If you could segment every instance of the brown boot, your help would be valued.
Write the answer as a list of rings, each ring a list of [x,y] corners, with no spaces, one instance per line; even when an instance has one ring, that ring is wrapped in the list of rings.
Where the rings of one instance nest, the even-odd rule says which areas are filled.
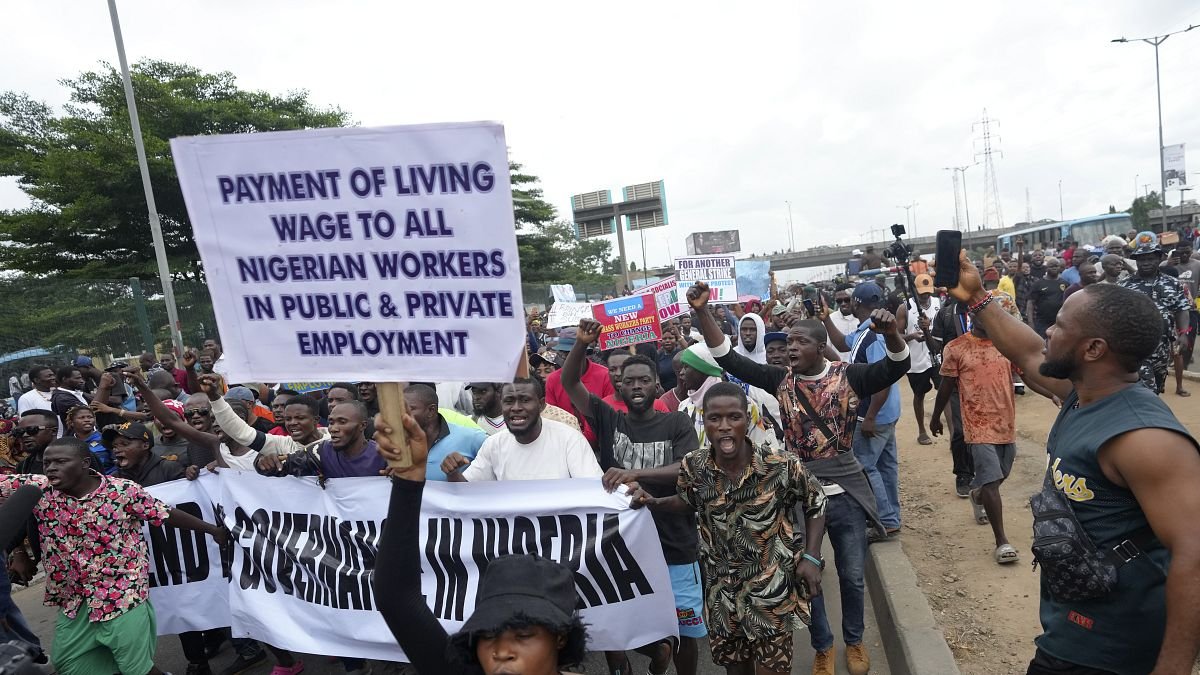
[[[870,659],[867,651],[861,643],[857,645],[848,645],[846,648],[846,654],[847,668],[850,675],[867,675],[870,669]]]
[[[835,675],[835,666],[836,658],[835,649],[832,647],[824,651],[816,652],[814,657],[812,675]]]

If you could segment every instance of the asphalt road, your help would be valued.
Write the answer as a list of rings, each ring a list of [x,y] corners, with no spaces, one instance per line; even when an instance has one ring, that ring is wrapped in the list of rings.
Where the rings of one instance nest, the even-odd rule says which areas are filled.
[[[56,609],[42,605],[42,584],[36,583],[27,589],[15,586],[13,597],[24,614],[29,624],[42,640],[45,648],[52,653],[53,632]],[[162,670],[178,675],[183,675],[188,667],[176,636],[159,637],[156,663]],[[865,641],[873,661],[872,674],[887,675],[888,670],[874,617],[868,596]],[[840,602],[835,570],[831,563],[826,571],[823,583],[835,635],[840,636]],[[794,638],[795,658],[793,673],[811,673],[812,654],[807,631],[798,631]],[[340,675],[345,672],[339,662],[326,656],[304,655],[305,673],[316,675]],[[700,674],[705,675],[719,675],[724,669],[712,664],[706,641],[700,648]],[[226,644],[223,651],[209,663],[217,674],[235,659],[234,651]],[[605,671],[603,654],[591,654],[585,664],[588,675],[602,675]],[[373,664],[375,675],[380,675],[403,672],[400,668],[387,664]],[[246,672],[250,675],[265,675],[271,671],[273,661],[268,657],[267,661]],[[645,658],[630,652],[636,673],[644,673],[647,662]],[[838,647],[838,673],[845,672],[840,637]],[[826,545],[825,556],[832,561],[831,552]]]

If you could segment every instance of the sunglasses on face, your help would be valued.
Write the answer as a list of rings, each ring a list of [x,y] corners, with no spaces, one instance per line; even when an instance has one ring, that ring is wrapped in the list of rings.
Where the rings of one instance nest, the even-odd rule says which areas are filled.
[[[10,433],[14,437],[19,438],[26,435],[35,435],[40,432],[54,428],[48,425],[40,425],[15,429]]]
[[[846,304],[850,303],[851,299],[852,298],[846,297],[842,298],[835,298],[835,302],[838,304]]]
[[[190,417],[205,417],[209,416],[211,412],[211,408],[194,408],[185,410],[185,416]]]

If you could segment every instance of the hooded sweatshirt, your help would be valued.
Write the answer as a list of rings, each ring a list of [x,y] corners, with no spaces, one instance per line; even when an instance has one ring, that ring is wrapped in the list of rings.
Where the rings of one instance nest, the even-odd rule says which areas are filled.
[[[740,329],[743,323],[750,320],[755,326],[757,330],[756,342],[748,347],[740,343],[733,350],[739,354],[746,357],[755,362],[761,364],[766,364],[766,352],[764,339],[767,331],[763,319],[758,314],[750,313],[743,316],[738,325],[739,329],[738,335],[740,341]]]

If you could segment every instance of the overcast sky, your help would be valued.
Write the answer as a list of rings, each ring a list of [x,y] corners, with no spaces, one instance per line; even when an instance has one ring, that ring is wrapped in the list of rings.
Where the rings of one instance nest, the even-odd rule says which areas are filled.
[[[288,0],[160,2],[119,0],[129,59],[154,58],[186,62],[209,71],[230,70],[244,87],[278,92],[307,88],[314,104],[338,104],[363,126],[488,119],[504,122],[513,159],[540,177],[548,199],[568,218],[571,194],[642,182],[665,179],[670,226],[646,234],[651,267],[682,253],[688,232],[738,228],[745,253],[788,248],[786,201],[791,201],[797,247],[861,242],[874,230],[906,219],[900,205],[914,203],[917,235],[953,225],[954,204],[949,166],[975,162],[972,125],[987,107],[1003,158],[995,157],[1005,223],[1025,221],[1027,188],[1034,219],[1059,217],[1059,180],[1065,217],[1080,217],[1124,208],[1146,182],[1158,189],[1153,47],[1145,44],[1110,44],[1112,38],[1149,36],[1200,23],[1200,5],[1195,0],[947,2],[605,2],[311,2]],[[116,58],[104,0],[6,3],[6,38],[0,42],[0,88],[24,91],[55,106],[67,99],[57,81]],[[1191,144],[1191,165],[1200,172],[1200,34],[1199,30],[1170,38],[1161,48],[1165,142]],[[967,170],[971,223],[984,219],[983,166]],[[25,205],[23,195],[9,179],[0,184],[0,209]],[[640,240],[628,240],[629,256],[641,266]]]

